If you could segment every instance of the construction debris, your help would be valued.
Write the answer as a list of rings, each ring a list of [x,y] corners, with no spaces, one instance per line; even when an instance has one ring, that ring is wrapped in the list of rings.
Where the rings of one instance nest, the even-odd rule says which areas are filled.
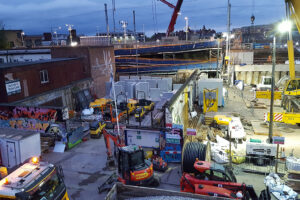
[[[265,185],[269,188],[270,192],[278,199],[282,200],[287,199],[296,199],[296,198],[298,194],[291,188],[284,184],[282,180],[280,179],[278,175],[274,173],[270,173],[264,180]]]

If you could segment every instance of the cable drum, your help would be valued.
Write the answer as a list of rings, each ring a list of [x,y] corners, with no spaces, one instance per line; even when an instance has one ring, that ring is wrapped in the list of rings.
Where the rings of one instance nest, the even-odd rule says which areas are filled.
[[[194,168],[194,164],[197,158],[202,161],[209,161],[210,163],[210,143],[207,144],[207,145],[197,142],[188,142],[190,143],[186,143],[183,150],[182,159],[182,172],[192,173],[196,172]]]

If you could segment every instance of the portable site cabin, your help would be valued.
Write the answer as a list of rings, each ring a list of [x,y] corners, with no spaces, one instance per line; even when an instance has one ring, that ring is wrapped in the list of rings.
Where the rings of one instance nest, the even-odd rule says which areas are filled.
[[[41,150],[40,133],[34,131],[26,130],[21,130],[10,128],[1,128],[0,131],[0,150],[2,161],[2,165],[8,168],[12,168],[22,163],[29,158],[33,157],[34,156],[40,156],[41,154]]]

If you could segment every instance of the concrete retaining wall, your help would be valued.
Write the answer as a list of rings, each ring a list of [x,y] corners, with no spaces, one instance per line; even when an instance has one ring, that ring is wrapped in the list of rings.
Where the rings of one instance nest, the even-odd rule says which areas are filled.
[[[261,82],[262,76],[271,76],[272,65],[244,65],[246,66],[235,65],[235,69],[236,79],[238,80],[242,80],[247,84],[257,84]],[[289,74],[289,65],[280,64],[275,66],[275,83],[278,81],[284,76]],[[300,65],[295,65],[296,76],[300,76]]]

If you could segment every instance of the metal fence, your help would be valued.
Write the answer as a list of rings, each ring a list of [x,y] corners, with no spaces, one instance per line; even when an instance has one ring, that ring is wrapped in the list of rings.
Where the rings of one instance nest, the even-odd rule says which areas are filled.
[[[274,174],[276,171],[276,163],[277,165],[277,173],[280,174],[284,174],[287,172],[287,168],[286,161],[282,159],[277,159],[273,157],[256,156],[244,155],[233,155],[232,158],[232,165],[234,174],[238,174],[241,172],[247,172],[263,174],[267,175],[268,174],[273,172]],[[223,160],[223,164],[230,165],[229,162],[229,157],[226,153],[222,153],[218,152],[219,153],[212,152],[211,157],[212,155],[212,160],[213,160],[220,163],[222,163]]]

